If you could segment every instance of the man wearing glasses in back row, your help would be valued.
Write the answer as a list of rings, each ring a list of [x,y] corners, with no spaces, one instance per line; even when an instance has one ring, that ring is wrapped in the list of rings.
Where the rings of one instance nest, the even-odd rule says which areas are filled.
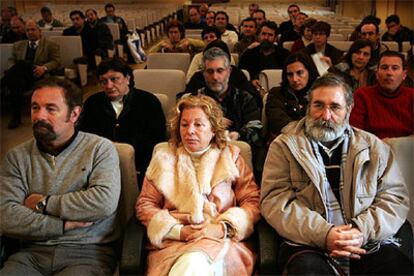
[[[156,96],[148,92],[134,88],[134,82],[131,68],[122,60],[118,58],[104,60],[97,68],[97,75],[103,91],[91,96],[86,100],[81,116],[79,127],[80,130],[96,134],[117,142],[127,143],[133,146],[135,150],[135,158],[136,168],[138,172],[138,184],[142,180],[152,155],[153,147],[158,143],[165,140],[166,126],[164,114],[159,101]]]

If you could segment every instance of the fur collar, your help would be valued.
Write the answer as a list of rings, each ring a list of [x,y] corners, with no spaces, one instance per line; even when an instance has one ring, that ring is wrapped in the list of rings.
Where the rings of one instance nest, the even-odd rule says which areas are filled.
[[[214,203],[208,201],[207,197],[215,185],[223,181],[230,182],[234,181],[239,175],[239,171],[235,164],[239,152],[233,147],[228,146],[222,150],[218,149],[216,146],[212,146],[201,158],[199,168],[197,173],[194,167],[190,156],[182,146],[175,148],[166,143],[162,143],[156,146],[151,162],[146,172],[146,176],[166,199],[173,203],[179,212],[190,213],[192,223],[200,223],[209,217],[217,217],[217,211]]]

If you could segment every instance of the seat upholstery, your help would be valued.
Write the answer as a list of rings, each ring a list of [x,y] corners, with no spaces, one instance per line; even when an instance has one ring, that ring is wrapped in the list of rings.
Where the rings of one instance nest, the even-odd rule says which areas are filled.
[[[71,66],[73,64],[73,60],[76,58],[83,56],[83,51],[81,37],[79,36],[49,36],[48,39],[58,44],[60,49],[61,61],[61,65],[66,68]]]
[[[176,99],[176,94],[185,91],[185,73],[179,70],[167,69],[137,69],[132,73],[134,74],[135,88],[140,89],[156,94],[166,94],[168,97],[168,105],[165,107],[168,112],[175,105]]]
[[[414,222],[414,172],[412,168],[414,163],[414,136],[408,136],[406,137],[402,137],[385,139],[384,141],[390,145],[394,153],[395,157],[403,176],[406,183],[409,195],[410,203],[410,209],[408,215],[408,220],[413,226]]]
[[[13,44],[0,44],[0,78],[3,77],[4,73],[5,70],[10,69],[8,68],[12,65],[11,62],[13,54]]]
[[[281,86],[282,76],[282,69],[265,69],[267,70],[262,70],[259,75],[259,80],[261,84],[265,90],[267,92],[274,87],[279,87]]]
[[[191,60],[189,53],[152,53],[148,55],[147,66],[148,69],[173,69],[180,70],[186,73],[189,67]]]

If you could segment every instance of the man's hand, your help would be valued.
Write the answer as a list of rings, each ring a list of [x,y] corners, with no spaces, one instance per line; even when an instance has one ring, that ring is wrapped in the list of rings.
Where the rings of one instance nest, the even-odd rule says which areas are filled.
[[[363,236],[361,232],[357,229],[352,227],[352,225],[343,225],[331,228],[326,238],[326,247],[328,251],[332,257],[349,257],[355,259],[360,259],[360,255],[364,254],[367,252],[361,248],[363,241]]]
[[[252,49],[260,45],[260,42],[257,41],[252,43],[246,48],[251,49]]]
[[[35,66],[35,70],[34,68],[33,73],[36,77],[40,77],[44,75],[46,71],[46,67],[44,66]]]
[[[86,222],[72,221],[65,221],[64,224],[64,230],[66,231],[71,230],[77,228],[85,228],[90,226],[94,223],[90,222]]]
[[[25,198],[24,202],[24,206],[33,210],[35,210],[36,205],[44,196],[45,195],[34,193]]]
[[[223,238],[224,234],[224,230],[222,224],[204,223],[203,224],[197,225],[187,225],[181,228],[180,238],[184,241],[189,241],[203,236],[215,238]]]

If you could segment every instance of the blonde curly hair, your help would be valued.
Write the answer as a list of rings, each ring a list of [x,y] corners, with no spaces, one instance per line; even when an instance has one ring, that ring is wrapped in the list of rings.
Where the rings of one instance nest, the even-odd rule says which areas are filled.
[[[173,112],[172,117],[169,122],[168,127],[170,138],[168,142],[176,147],[181,146],[182,142],[180,131],[180,124],[182,113],[185,109],[196,108],[201,108],[204,112],[210,122],[214,136],[212,141],[218,148],[223,149],[227,145],[227,141],[225,132],[230,122],[228,119],[224,118],[223,112],[219,104],[215,100],[210,97],[203,95],[199,95],[195,96],[191,95],[190,96],[184,97],[178,102]]]

